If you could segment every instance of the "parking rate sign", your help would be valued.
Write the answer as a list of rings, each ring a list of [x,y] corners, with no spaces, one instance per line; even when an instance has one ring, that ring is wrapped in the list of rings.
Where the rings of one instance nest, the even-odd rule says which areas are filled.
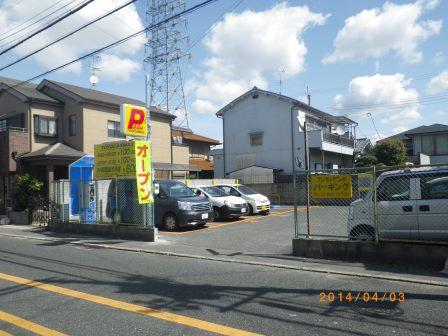
[[[136,168],[135,163],[136,163],[135,156],[135,144],[131,141],[120,141],[114,143],[94,145],[94,178],[97,179],[126,178],[131,178],[135,177]]]
[[[147,137],[147,109],[144,107],[127,104],[122,104],[120,111],[121,130],[123,134],[134,136],[143,137]]]

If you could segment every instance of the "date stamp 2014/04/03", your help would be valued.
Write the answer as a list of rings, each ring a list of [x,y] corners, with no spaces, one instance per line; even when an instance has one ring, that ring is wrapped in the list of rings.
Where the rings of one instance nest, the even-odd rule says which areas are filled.
[[[404,302],[406,298],[404,292],[367,292],[359,291],[355,292],[333,291],[321,291],[319,297],[319,303],[352,302],[362,302],[366,303],[377,302]]]

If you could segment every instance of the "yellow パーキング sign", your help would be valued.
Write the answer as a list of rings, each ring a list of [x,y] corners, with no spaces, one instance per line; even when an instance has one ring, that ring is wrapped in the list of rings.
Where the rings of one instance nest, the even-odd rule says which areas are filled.
[[[311,175],[311,197],[315,199],[343,199],[352,198],[352,176],[349,174],[335,174],[333,175],[327,174],[323,175]]]
[[[134,178],[136,169],[135,164],[135,146],[134,142],[126,141],[121,141],[119,142],[104,144],[99,144],[94,146],[94,178],[97,179],[124,178]]]
[[[135,141],[135,151],[136,167],[137,189],[139,204],[153,204],[152,186],[151,165],[151,151],[149,141]]]
[[[147,109],[144,107],[127,104],[122,104],[120,112],[121,130],[123,134],[134,136],[143,137],[147,137]]]

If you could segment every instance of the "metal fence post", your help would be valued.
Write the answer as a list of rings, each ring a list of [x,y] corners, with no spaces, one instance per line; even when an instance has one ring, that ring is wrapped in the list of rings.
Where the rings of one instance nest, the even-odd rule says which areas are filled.
[[[119,187],[118,178],[115,178],[115,215],[114,228],[116,228],[120,220],[120,214],[119,203],[118,194],[119,196],[118,189]]]
[[[374,194],[374,207],[373,211],[375,234],[375,243],[378,244],[379,240],[379,235],[378,216],[378,208],[377,197],[376,178],[376,168],[377,167],[373,166],[373,171],[372,186]]]
[[[61,222],[65,222],[65,207],[64,198],[65,194],[64,185],[64,181],[62,181],[62,209],[61,213],[62,215]]]
[[[297,191],[296,178],[296,174],[294,171],[293,176],[293,190],[294,208],[294,226],[295,238],[298,238],[298,231],[299,233],[298,226],[298,222],[297,203]]]

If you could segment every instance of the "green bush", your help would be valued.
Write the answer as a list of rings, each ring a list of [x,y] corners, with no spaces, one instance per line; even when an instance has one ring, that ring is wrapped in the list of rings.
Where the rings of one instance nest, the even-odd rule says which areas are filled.
[[[35,200],[40,196],[39,193],[43,186],[43,182],[28,174],[17,176],[16,185],[15,205],[14,207],[16,211],[28,211],[33,209],[33,204],[36,204]]]
[[[373,150],[373,153],[377,159],[378,163],[381,163],[387,166],[395,166],[402,165],[406,162],[407,158],[407,151],[406,147],[402,141],[398,140],[386,140],[380,142],[376,144]]]
[[[364,156],[360,156],[356,161],[356,166],[359,167],[371,167],[377,164],[377,158],[373,155],[362,155]]]

